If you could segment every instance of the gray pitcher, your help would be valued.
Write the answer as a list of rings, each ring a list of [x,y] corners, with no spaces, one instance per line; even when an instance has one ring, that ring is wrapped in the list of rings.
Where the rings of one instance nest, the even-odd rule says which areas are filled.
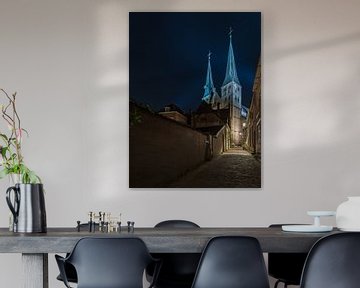
[[[6,192],[6,200],[9,207],[12,213],[14,218],[13,225],[13,232],[32,233],[47,232],[45,203],[44,193],[42,184],[15,184],[15,186],[9,187]],[[10,197],[13,191],[13,197]]]

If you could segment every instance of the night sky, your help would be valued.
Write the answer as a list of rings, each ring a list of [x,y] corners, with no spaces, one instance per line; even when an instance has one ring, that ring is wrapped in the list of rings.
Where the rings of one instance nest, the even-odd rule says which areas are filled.
[[[238,76],[243,89],[242,104],[249,107],[252,94],[252,89],[256,68],[261,52],[261,13],[254,12],[224,13],[142,13],[134,12],[129,15],[129,43],[130,89],[130,98],[141,104],[147,104],[156,112],[168,104],[175,104],[185,111],[195,110],[201,102],[204,92],[203,87],[205,83],[209,49],[211,53],[211,61],[214,84],[219,94],[225,77],[228,50],[229,46],[229,27],[233,29],[232,40]]]

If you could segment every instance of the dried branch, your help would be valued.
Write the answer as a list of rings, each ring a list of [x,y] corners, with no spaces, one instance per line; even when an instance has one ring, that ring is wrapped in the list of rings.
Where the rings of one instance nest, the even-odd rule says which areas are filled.
[[[41,179],[23,163],[23,158],[21,150],[21,145],[23,132],[28,133],[26,130],[21,127],[21,120],[17,111],[16,106],[16,97],[17,93],[14,93],[10,96],[4,89],[0,88],[0,92],[6,97],[7,103],[6,105],[1,105],[1,115],[2,117],[8,125],[10,131],[9,136],[5,135],[8,133],[0,133],[0,137],[4,144],[4,146],[0,145],[0,155],[1,159],[0,166],[4,167],[0,172],[0,178],[2,178],[9,174],[20,174],[22,179],[23,183],[41,183]]]

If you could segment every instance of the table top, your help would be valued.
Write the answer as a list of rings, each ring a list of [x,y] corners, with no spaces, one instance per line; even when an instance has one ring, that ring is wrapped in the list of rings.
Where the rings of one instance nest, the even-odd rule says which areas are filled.
[[[305,233],[283,232],[280,227],[264,228],[266,227],[250,228],[225,227],[222,228],[135,228],[133,232],[128,232],[126,227],[120,232],[105,233],[100,231],[94,232],[84,231],[78,232],[76,228],[48,228],[48,233],[29,233],[25,234],[9,232],[7,228],[0,228],[0,253],[61,253],[70,252],[79,239],[85,237],[139,237],[145,242],[150,252],[155,253],[201,253],[209,239],[216,236],[229,235],[251,236],[258,239],[262,248],[263,252],[292,252],[297,253],[304,252],[308,252],[314,243],[322,237],[330,234],[339,233],[336,229],[331,232],[325,233]]]

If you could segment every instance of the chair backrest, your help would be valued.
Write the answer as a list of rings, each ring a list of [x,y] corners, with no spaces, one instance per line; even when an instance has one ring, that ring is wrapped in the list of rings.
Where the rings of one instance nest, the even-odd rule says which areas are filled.
[[[322,238],[316,242],[310,251],[307,260],[306,260],[300,287],[305,288],[356,288],[360,287],[360,232],[349,232],[347,233],[343,233],[333,234]]]
[[[155,257],[162,260],[162,267],[158,276],[157,283],[156,287],[190,287],[193,281],[194,276],[200,259],[201,253],[161,253],[159,254],[155,254]],[[180,228],[200,228],[200,226],[193,222],[186,220],[168,220],[157,223],[154,228],[169,228],[173,229]],[[153,274],[150,270],[148,274]]]
[[[200,226],[193,222],[186,220],[166,220],[156,224],[154,227],[157,228],[200,228]]]
[[[86,287],[117,288],[143,288],[143,274],[145,269],[153,260],[149,253],[145,244],[141,239],[135,238],[82,238],[77,243],[67,260],[70,263],[75,267],[78,278],[78,288]]]
[[[244,236],[221,236],[210,239],[202,255],[195,277],[192,288],[268,288],[269,284],[265,264],[260,245],[256,238]]]

